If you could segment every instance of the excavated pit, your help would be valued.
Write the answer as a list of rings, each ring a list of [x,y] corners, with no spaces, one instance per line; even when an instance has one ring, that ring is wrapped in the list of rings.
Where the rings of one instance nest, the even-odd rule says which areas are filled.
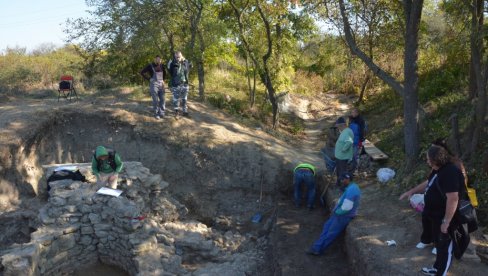
[[[3,233],[0,272],[5,275],[59,275],[72,273],[77,269],[96,266],[99,262],[119,267],[131,275],[194,274],[223,274],[273,273],[269,264],[263,269],[263,261],[266,257],[266,237],[273,224],[273,212],[266,212],[261,224],[254,224],[249,220],[257,210],[271,210],[274,203],[273,194],[281,188],[273,183],[286,183],[285,179],[291,179],[291,172],[283,166],[284,160],[264,150],[260,145],[238,141],[221,145],[212,144],[211,138],[189,135],[185,130],[160,132],[147,126],[127,121],[108,112],[86,113],[65,110],[47,114],[36,127],[22,130],[29,133],[22,143],[10,145],[2,154],[0,168],[3,196],[7,195],[11,203],[18,203],[19,209],[0,215],[0,223],[8,224],[14,221],[12,231]],[[95,194],[94,184],[63,181],[48,194],[45,179],[50,174],[42,169],[42,164],[87,163],[91,161],[93,149],[98,145],[104,145],[116,149],[122,158],[129,165],[125,170],[126,176],[122,181],[126,196],[116,200]],[[132,179],[129,174],[143,170],[167,184],[162,197],[160,191],[148,189],[151,185],[144,177]],[[129,218],[144,212],[157,217],[143,222],[134,229]],[[163,219],[153,205],[170,204],[174,213]],[[123,218],[118,217],[119,210],[134,205],[135,210]],[[38,199],[39,214],[29,206],[33,199]],[[130,231],[141,232],[143,237],[125,238],[131,235]],[[156,198],[166,198],[166,202],[153,203]],[[130,164],[138,164],[142,169],[132,169]],[[145,201],[137,198],[140,193],[145,194]],[[118,251],[117,257],[108,253]],[[96,214],[102,214],[99,222]]]

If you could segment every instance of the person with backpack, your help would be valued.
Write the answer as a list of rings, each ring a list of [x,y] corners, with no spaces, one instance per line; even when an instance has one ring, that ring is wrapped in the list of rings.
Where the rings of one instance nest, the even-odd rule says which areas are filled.
[[[365,134],[366,124],[364,119],[359,113],[358,108],[353,108],[349,117],[349,127],[353,132],[354,136],[353,143],[353,156],[352,163],[353,167],[352,172],[357,168],[359,156],[360,155],[365,138]]]
[[[313,165],[306,163],[302,163],[295,167],[294,172],[294,199],[296,207],[300,207],[301,203],[301,185],[304,184],[307,188],[307,209],[312,210],[314,205],[316,188],[315,187],[315,173],[316,169]]]
[[[167,65],[171,79],[169,84],[173,95],[173,103],[175,115],[179,115],[180,107],[182,112],[183,116],[188,116],[187,99],[189,88],[189,71],[191,66],[189,61],[185,59],[181,52],[177,51],[174,55],[173,59],[170,60]]]
[[[98,146],[96,149],[92,159],[92,170],[93,174],[97,177],[97,184],[106,186],[107,185],[113,189],[117,188],[118,175],[121,171],[123,167],[123,163],[120,158],[119,154],[112,150],[108,150],[102,146]]]
[[[142,77],[150,82],[149,88],[152,99],[153,109],[155,114],[155,118],[158,119],[165,116],[165,90],[164,85],[165,71],[164,66],[161,62],[161,58],[158,54],[154,60],[154,62],[149,64],[144,68],[142,69],[140,73]],[[146,75],[149,74],[149,77]]]
[[[330,244],[342,233],[353,218],[357,215],[361,194],[359,186],[354,182],[352,174],[346,172],[340,176],[341,190],[344,191],[339,199],[337,204],[333,210],[331,215],[324,225],[321,235],[306,252],[307,254],[317,256],[321,255]]]

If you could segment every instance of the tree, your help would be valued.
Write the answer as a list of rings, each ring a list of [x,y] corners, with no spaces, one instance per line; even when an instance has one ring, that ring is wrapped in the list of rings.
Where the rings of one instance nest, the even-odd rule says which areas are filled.
[[[346,42],[352,53],[363,61],[374,74],[386,83],[403,98],[404,132],[405,151],[407,158],[407,167],[413,165],[418,156],[419,150],[419,116],[418,111],[419,107],[418,102],[418,77],[417,70],[418,48],[418,36],[423,4],[423,0],[403,0],[404,31],[403,36],[405,42],[404,49],[404,60],[403,83],[380,67],[368,54],[357,45],[356,38],[350,24],[350,15],[355,16],[355,12],[352,8],[350,1],[339,0],[337,3],[340,14],[342,31],[344,35]],[[331,1],[324,0],[324,5],[329,6],[334,5]],[[364,4],[369,1],[359,1]]]
[[[304,34],[301,32],[306,29],[305,25],[301,24],[299,18],[295,18],[290,11],[289,1],[280,0],[276,1],[250,0],[230,0],[226,2],[230,8],[230,15],[235,23],[235,28],[238,34],[237,43],[241,46],[245,53],[245,58],[249,58],[256,72],[266,89],[268,98],[272,106],[273,118],[273,128],[277,127],[279,123],[278,100],[278,91],[287,87],[291,81],[290,75],[288,71],[296,57],[297,38]]]
[[[207,52],[209,49],[211,50],[218,46],[220,39],[225,36],[226,29],[224,23],[218,19],[216,15],[218,6],[216,2],[212,0],[185,0],[184,3],[186,8],[184,12],[187,14],[188,25],[190,34],[185,47],[195,61],[196,65],[199,84],[199,95],[202,100],[205,96],[205,68]]]
[[[69,35],[69,42],[78,41],[85,52],[98,57],[101,50],[108,53],[104,59],[92,58],[97,64],[104,63],[104,74],[108,74],[114,78],[124,78],[131,83],[140,80],[139,71],[155,54],[171,57],[177,49],[189,54],[190,60],[194,60],[197,69],[200,97],[204,98],[205,68],[205,55],[208,47],[216,44],[222,36],[223,30],[215,16],[216,3],[211,0],[147,0],[143,1],[129,0],[121,1],[99,0],[88,1],[89,6],[94,7],[89,18],[80,18],[69,22],[66,31]]]
[[[470,86],[475,88],[473,95],[473,104],[474,110],[472,123],[469,129],[472,131],[470,147],[466,153],[466,157],[475,152],[478,146],[481,137],[484,131],[485,123],[485,119],[487,111],[487,97],[488,65],[488,58],[485,56],[486,48],[484,40],[485,36],[483,24],[484,22],[484,0],[473,0],[471,1],[466,1],[470,11],[471,11],[471,31],[470,42],[472,78],[470,78],[470,81],[475,82]]]

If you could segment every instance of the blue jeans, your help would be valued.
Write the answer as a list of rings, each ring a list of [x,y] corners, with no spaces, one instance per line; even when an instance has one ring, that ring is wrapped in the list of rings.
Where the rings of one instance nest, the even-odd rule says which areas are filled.
[[[171,89],[173,96],[173,105],[175,110],[178,111],[180,106],[182,110],[182,112],[186,113],[187,111],[187,97],[189,90],[189,89],[188,85],[182,85],[175,87],[171,87]]]
[[[165,94],[164,86],[162,81],[152,80],[151,78],[150,85],[150,94],[152,98],[153,109],[155,113],[155,115],[164,115],[165,111],[165,97],[164,92]]]
[[[303,169],[297,169],[294,174],[294,197],[295,203],[298,207],[301,202],[301,184],[304,183],[307,188],[307,207],[312,208],[314,203],[315,197],[315,178],[313,172],[309,170]]]
[[[353,218],[345,216],[338,216],[333,214],[325,223],[321,234],[318,240],[315,241],[311,248],[312,251],[319,253],[323,253],[328,246],[335,240],[347,226]]]

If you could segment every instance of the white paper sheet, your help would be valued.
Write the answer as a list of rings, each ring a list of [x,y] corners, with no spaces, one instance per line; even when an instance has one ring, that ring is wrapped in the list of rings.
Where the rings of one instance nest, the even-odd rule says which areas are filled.
[[[108,187],[102,187],[95,193],[100,194],[108,195],[116,197],[120,196],[123,192],[122,190],[107,188]]]
[[[75,171],[79,168],[76,166],[63,166],[55,168],[54,172],[55,171],[59,171],[64,170],[71,171]]]

